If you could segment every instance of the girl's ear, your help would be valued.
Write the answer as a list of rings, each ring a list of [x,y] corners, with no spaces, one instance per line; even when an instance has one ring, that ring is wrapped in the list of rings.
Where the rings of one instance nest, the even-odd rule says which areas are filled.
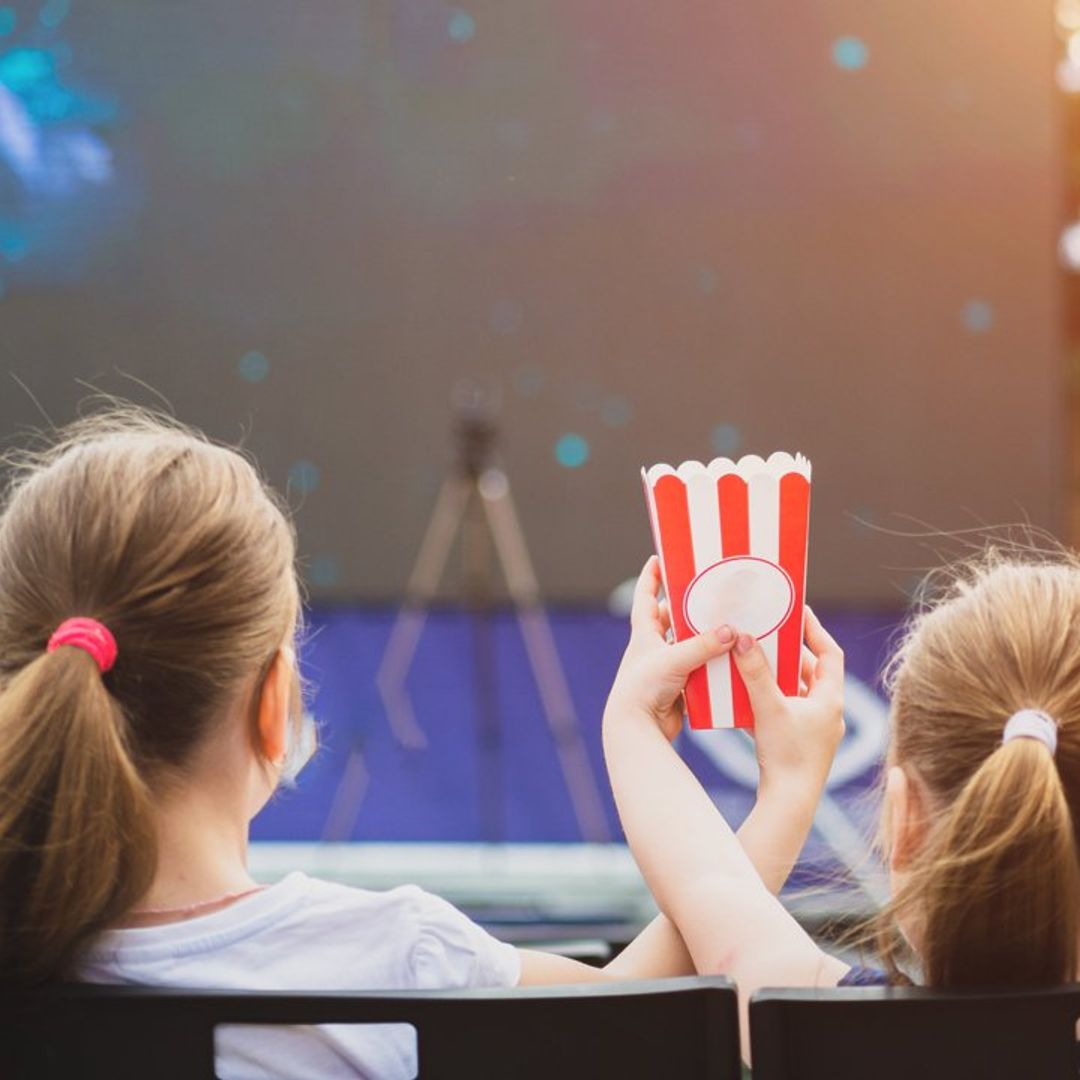
[[[889,768],[886,783],[886,793],[889,817],[889,856],[890,868],[894,871],[904,871],[922,846],[925,830],[925,818],[921,795],[917,786],[901,766],[895,765]]]
[[[291,696],[291,686],[294,662],[291,648],[283,647],[276,654],[262,685],[258,703],[257,725],[261,751],[266,759],[276,765],[283,761],[287,751]]]

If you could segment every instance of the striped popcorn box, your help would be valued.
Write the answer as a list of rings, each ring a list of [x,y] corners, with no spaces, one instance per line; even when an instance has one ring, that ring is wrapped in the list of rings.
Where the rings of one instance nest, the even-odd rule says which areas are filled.
[[[766,459],[747,454],[736,462],[720,457],[706,465],[691,461],[674,468],[662,463],[641,471],[674,634],[679,640],[726,623],[759,639],[784,694],[791,696],[798,693],[803,629],[811,467],[804,456],[778,452]],[[753,727],[753,718],[746,689],[731,656],[722,656],[690,675],[685,694],[691,728]]]

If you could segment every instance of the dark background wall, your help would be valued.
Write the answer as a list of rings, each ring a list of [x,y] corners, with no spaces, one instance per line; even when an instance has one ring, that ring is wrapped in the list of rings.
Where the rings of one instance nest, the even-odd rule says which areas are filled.
[[[144,401],[153,397],[125,374],[152,385],[181,416],[228,440],[243,437],[277,485],[290,487],[316,597],[378,599],[400,591],[450,453],[450,396],[467,379],[499,392],[504,453],[544,588],[556,600],[598,599],[639,565],[649,543],[637,472],[643,462],[799,449],[815,462],[810,595],[847,603],[896,604],[927,553],[886,530],[1028,521],[1060,529],[1063,426],[1054,246],[1060,218],[1052,13],[1049,3],[942,4],[934,0],[871,6],[854,1],[659,4],[642,0],[471,1],[460,8],[433,0],[21,1],[0,8],[0,432],[9,441],[42,417],[14,373],[58,422],[73,416],[88,383]]]

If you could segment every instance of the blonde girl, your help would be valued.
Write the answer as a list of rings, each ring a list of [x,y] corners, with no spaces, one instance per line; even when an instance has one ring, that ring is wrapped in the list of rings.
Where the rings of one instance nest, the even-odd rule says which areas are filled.
[[[605,752],[618,809],[632,849],[660,907],[678,927],[699,972],[732,974],[743,1005],[760,986],[824,986],[908,981],[899,963],[905,955],[914,974],[934,988],[1049,985],[1074,979],[1076,972],[1080,894],[1075,823],[1080,806],[1080,569],[1074,560],[992,556],[958,571],[937,601],[915,616],[890,668],[892,735],[888,752],[882,830],[894,897],[879,922],[883,969],[857,968],[820,950],[764,885],[723,818],[668,743],[682,682],[670,663],[657,601],[658,569],[651,559],[637,585],[631,643],[611,693],[604,719]],[[843,654],[811,614],[806,635],[815,653],[808,700],[780,696],[759,644],[730,626],[702,635],[712,656],[732,652],[745,676],[756,718],[798,714],[814,698],[840,718]]]

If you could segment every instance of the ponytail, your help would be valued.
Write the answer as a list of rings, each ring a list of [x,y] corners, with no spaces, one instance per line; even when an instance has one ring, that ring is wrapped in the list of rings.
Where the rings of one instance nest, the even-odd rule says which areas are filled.
[[[916,930],[925,983],[934,987],[953,988],[1000,985],[1021,986],[1051,985],[1075,979],[1077,968],[1077,936],[1080,925],[1080,875],[1073,822],[1056,760],[1048,748],[1030,737],[1006,741],[984,759],[934,825],[912,867],[909,880],[894,901],[890,916],[906,916]],[[882,935],[883,952],[888,953],[888,933]]]
[[[70,976],[88,939],[120,917],[146,892],[152,880],[157,858],[149,794],[130,754],[122,711],[110,695],[95,660],[80,648],[62,648],[40,655],[12,677],[0,692],[0,981],[27,982]]]

